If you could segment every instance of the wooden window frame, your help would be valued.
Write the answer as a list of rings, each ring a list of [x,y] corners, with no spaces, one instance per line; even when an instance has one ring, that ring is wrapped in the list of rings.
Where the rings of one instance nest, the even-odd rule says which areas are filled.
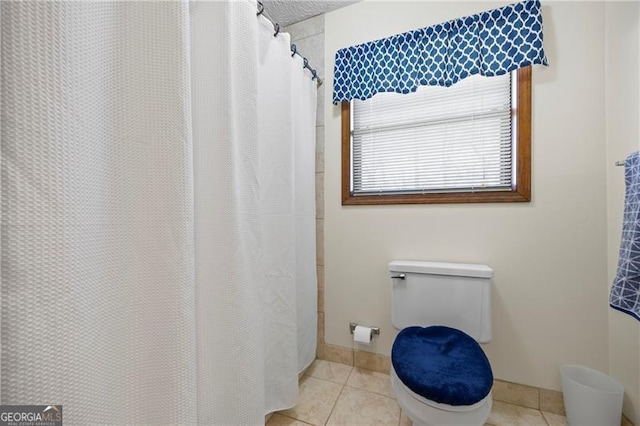
[[[351,178],[351,110],[349,102],[342,102],[341,106],[342,128],[342,205],[378,205],[401,204],[434,204],[457,203],[498,203],[531,202],[531,65],[517,70],[517,106],[511,111],[516,123],[516,185],[509,191],[492,191],[410,194],[355,195],[351,192],[350,186]]]

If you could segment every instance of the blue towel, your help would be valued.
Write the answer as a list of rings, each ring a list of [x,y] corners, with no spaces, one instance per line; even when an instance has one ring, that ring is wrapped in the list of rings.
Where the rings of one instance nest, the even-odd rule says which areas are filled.
[[[626,187],[622,234],[618,265],[617,274],[611,289],[609,302],[611,307],[628,314],[640,321],[640,152],[634,152],[625,160],[625,183]]]

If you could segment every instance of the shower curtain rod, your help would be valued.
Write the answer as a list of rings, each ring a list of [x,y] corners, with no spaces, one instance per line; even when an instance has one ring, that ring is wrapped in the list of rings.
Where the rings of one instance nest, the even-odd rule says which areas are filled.
[[[318,76],[316,70],[310,67],[308,59],[304,57],[298,52],[295,44],[291,44],[290,48],[292,53],[291,56],[297,55],[303,58],[303,69],[305,68],[309,70],[312,74],[312,80],[316,79],[318,87],[323,84],[322,79]],[[258,11],[256,15],[258,16],[262,15],[273,25],[274,31],[274,38],[278,35],[280,31],[280,26],[278,23],[274,23],[272,19],[266,15],[264,5],[258,0],[257,5]]]

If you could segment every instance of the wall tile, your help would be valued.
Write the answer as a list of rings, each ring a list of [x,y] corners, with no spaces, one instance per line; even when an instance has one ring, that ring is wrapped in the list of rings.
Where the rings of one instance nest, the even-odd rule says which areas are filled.
[[[317,309],[318,312],[324,312],[324,266],[317,266],[317,286],[318,290]]]
[[[316,127],[316,149],[315,153],[316,163],[316,172],[324,172],[324,134],[325,136],[324,126],[321,125]]]
[[[316,356],[319,360],[324,358],[324,312],[318,312],[317,327],[317,345]]]
[[[324,266],[324,219],[316,219],[316,248],[317,260],[316,264],[319,266]]]
[[[315,69],[323,77],[322,73],[324,69],[324,33],[320,33],[315,35],[296,40],[295,42],[298,52],[309,61],[309,66]]]
[[[316,126],[324,126],[324,110],[325,96],[324,85],[326,82],[318,88],[317,109],[316,122]],[[318,74],[323,81],[325,80],[325,76],[323,72],[319,71],[318,70]]]
[[[305,20],[297,23],[292,24],[284,28],[284,31],[290,34],[292,43],[302,39],[311,36],[324,33],[324,14],[323,14]]]
[[[316,199],[316,219],[324,219],[324,173],[320,172],[315,174]]]
[[[324,223],[324,139],[324,86],[319,86],[318,93],[316,123],[316,144],[315,148],[316,186],[316,258],[318,285],[317,306],[318,314],[317,347],[316,355],[318,359],[326,359],[343,363],[353,366],[353,353],[351,349],[346,349],[324,344]],[[325,19],[324,15],[320,15],[288,26],[283,30],[291,35],[291,43],[296,44],[298,52],[309,60],[309,65],[317,71],[320,78],[324,79],[325,68],[324,63],[324,33]]]
[[[495,380],[492,391],[493,397],[494,400],[529,408],[539,409],[539,392],[538,388],[503,381]]]
[[[389,374],[390,370],[391,362],[390,357],[379,354],[369,352],[365,351],[357,350],[354,353],[354,364],[356,367],[365,369],[385,374]]]
[[[323,359],[330,361],[341,363],[348,365],[353,365],[353,350],[349,348],[345,348],[328,344],[325,344],[323,350]]]
[[[487,423],[496,426],[548,426],[541,412],[537,410],[516,405],[513,405],[498,401],[494,401],[493,407]]]

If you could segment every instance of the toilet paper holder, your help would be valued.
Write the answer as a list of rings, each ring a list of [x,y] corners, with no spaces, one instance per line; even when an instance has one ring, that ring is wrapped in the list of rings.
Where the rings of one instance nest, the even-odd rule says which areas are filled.
[[[379,336],[380,334],[380,328],[378,327],[369,327],[371,330],[372,337],[375,336]],[[355,328],[360,324],[354,323],[349,323],[350,334],[354,334]]]

